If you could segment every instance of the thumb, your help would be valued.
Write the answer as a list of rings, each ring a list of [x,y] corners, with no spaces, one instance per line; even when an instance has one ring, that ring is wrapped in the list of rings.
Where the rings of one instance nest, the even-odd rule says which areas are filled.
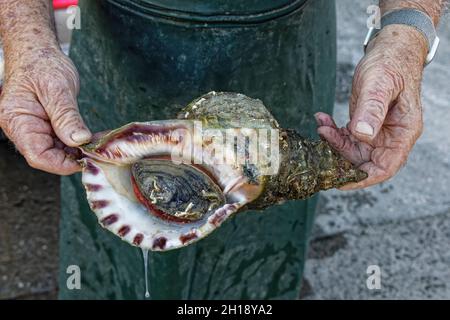
[[[85,124],[79,112],[75,96],[69,92],[57,96],[59,98],[50,102],[47,108],[49,117],[54,131],[58,138],[66,145],[70,147],[75,147],[89,142],[92,138],[92,134]]]
[[[348,127],[352,134],[361,141],[369,143],[378,135],[382,127],[391,103],[398,95],[400,91],[392,77],[385,72],[381,72],[371,71],[371,73],[367,74],[362,78],[360,83],[354,83],[353,97],[357,97],[357,99],[352,99],[353,103],[350,107],[351,111],[351,120]]]

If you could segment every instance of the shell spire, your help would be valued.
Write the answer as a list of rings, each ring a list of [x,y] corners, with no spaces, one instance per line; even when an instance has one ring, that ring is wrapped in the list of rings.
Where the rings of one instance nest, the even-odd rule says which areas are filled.
[[[282,164],[277,175],[267,176],[266,186],[263,193],[258,200],[250,204],[248,208],[255,209],[263,209],[275,203],[281,203],[288,200],[298,200],[307,198],[322,190],[327,190],[333,188],[339,188],[349,183],[358,182],[367,178],[367,173],[354,167],[351,162],[342,157],[340,154],[333,150],[329,144],[323,140],[314,141],[306,139],[301,136],[294,130],[283,130],[280,138],[281,142],[280,151]]]

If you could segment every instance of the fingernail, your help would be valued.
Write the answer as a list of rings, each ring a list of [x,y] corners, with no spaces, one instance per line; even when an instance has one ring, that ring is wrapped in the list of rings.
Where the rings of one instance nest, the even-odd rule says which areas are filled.
[[[80,131],[76,131],[71,134],[71,138],[74,142],[79,143],[84,143],[89,142],[89,141],[91,138],[91,134],[89,131],[85,130],[78,130]]]
[[[365,135],[372,136],[374,132],[374,131],[373,127],[366,122],[361,121],[357,123],[355,130],[359,133]]]

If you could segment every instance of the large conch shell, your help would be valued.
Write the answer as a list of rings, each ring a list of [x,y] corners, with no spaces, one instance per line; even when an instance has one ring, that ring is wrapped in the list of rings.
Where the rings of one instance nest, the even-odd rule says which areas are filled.
[[[294,131],[282,129],[260,100],[253,99],[241,94],[211,92],[195,100],[180,113],[177,120],[131,123],[110,132],[97,141],[81,147],[83,155],[81,161],[83,168],[82,181],[85,187],[89,204],[102,226],[131,244],[145,249],[163,251],[185,246],[205,237],[236,212],[251,209],[262,209],[287,200],[304,199],[321,190],[338,187],[367,178],[365,173],[353,167],[351,163],[332,150],[326,141],[308,141]]]

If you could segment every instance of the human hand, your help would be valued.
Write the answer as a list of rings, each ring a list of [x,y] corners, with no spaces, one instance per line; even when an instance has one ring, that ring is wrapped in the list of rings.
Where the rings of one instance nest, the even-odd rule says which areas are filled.
[[[77,71],[70,59],[63,54],[57,45],[51,45],[44,47],[30,47],[19,54],[6,57],[5,81],[0,99],[0,125],[4,132],[32,167],[52,173],[63,175],[68,175],[80,170],[79,164],[64,150],[68,147],[75,147],[90,141],[91,133],[84,123],[79,113],[76,99],[79,88],[79,83]]]
[[[421,98],[420,94],[423,69],[428,47],[425,38],[417,31],[405,26],[386,26],[370,44],[365,55],[357,67],[354,75],[350,105],[350,121],[345,128],[338,128],[330,116],[323,113],[316,114],[319,135],[326,140],[339,152],[362,170],[368,173],[368,178],[358,183],[349,184],[341,189],[345,190],[362,188],[382,182],[394,176],[405,163],[415,143],[421,134],[423,129]]]

